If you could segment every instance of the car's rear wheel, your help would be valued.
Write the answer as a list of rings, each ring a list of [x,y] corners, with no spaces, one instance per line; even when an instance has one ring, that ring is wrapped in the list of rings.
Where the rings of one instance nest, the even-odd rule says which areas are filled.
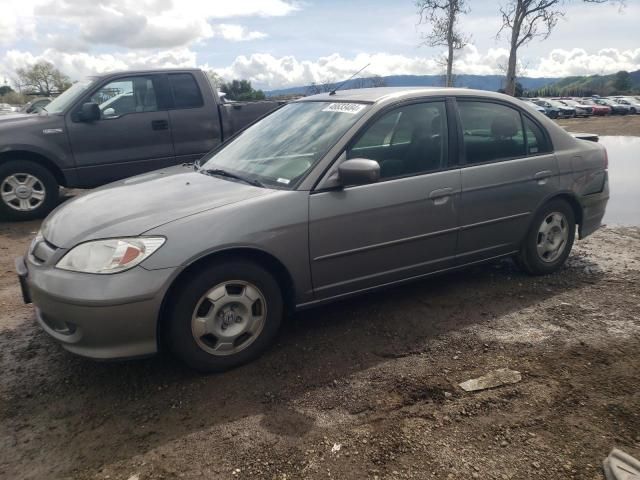
[[[571,251],[575,236],[575,216],[572,208],[566,201],[558,199],[549,202],[543,206],[534,218],[517,258],[519,265],[528,273],[534,275],[541,275],[553,273],[563,265]]]
[[[167,340],[172,351],[192,368],[204,372],[219,372],[238,366],[256,358],[271,344],[281,324],[283,313],[282,295],[278,284],[272,275],[257,264],[242,260],[225,260],[199,272],[180,289],[170,310]]]
[[[45,167],[37,163],[26,160],[13,160],[0,164],[0,218],[7,220],[29,220],[43,217],[56,206],[59,196],[59,186],[53,174]]]

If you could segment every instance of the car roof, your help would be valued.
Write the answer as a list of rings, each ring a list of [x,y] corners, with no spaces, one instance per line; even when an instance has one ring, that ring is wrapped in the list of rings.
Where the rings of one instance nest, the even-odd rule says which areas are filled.
[[[345,102],[346,101],[376,103],[391,99],[434,96],[479,96],[491,98],[507,98],[512,101],[514,97],[494,92],[462,88],[428,87],[379,87],[375,88],[368,88],[345,90],[337,90],[335,94],[326,93],[322,93],[306,97],[296,100],[296,102],[317,101]]]

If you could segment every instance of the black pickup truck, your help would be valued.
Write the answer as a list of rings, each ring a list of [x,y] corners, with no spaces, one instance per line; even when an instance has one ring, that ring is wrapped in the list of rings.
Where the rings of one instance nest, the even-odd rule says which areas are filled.
[[[38,115],[14,114],[0,116],[0,220],[25,220],[44,216],[57,205],[59,186],[74,188],[90,188],[123,178],[175,164],[195,161],[253,121],[278,107],[280,103],[269,101],[247,102],[224,102],[203,71],[195,69],[164,69],[112,73],[78,82],[50,103]]]

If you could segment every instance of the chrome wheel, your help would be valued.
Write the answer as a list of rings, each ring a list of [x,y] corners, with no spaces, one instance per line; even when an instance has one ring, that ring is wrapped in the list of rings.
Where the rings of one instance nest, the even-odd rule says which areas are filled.
[[[545,217],[539,228],[537,236],[537,252],[540,259],[545,262],[550,263],[558,259],[562,254],[567,246],[569,235],[569,229],[568,222],[564,214],[559,212],[552,212]]]
[[[218,284],[206,293],[199,301],[192,316],[191,327],[192,335],[199,347],[211,355],[220,356],[232,355],[243,350],[253,343],[260,334],[264,326],[267,314],[267,305],[263,293],[254,285],[248,282],[237,280],[233,280]]]
[[[25,173],[14,173],[3,180],[0,186],[0,194],[4,203],[14,210],[23,212],[32,211],[41,206],[45,200],[46,196],[46,190],[43,181],[31,174]]]

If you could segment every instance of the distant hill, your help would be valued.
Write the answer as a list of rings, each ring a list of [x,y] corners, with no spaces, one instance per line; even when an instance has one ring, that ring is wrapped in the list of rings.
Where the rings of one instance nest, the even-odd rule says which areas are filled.
[[[470,75],[462,74],[456,76],[455,83],[456,87],[464,87],[476,89],[496,91],[503,86],[504,76],[500,75]],[[386,86],[443,86],[443,77],[440,75],[393,75],[391,76],[380,77],[384,80]],[[561,80],[558,78],[545,78],[523,77],[518,79],[525,90],[535,90]],[[308,85],[268,91],[264,91],[267,96],[296,95],[303,95],[307,93]],[[345,89],[361,86],[362,79],[357,78],[347,82],[342,88]],[[341,82],[334,82],[338,84]]]
[[[537,92],[531,92],[532,94],[542,96],[579,96],[596,94],[601,95],[608,95],[617,93],[614,85],[615,73],[608,75],[574,76],[563,78],[542,87]],[[640,70],[629,72],[633,91],[640,92]]]

